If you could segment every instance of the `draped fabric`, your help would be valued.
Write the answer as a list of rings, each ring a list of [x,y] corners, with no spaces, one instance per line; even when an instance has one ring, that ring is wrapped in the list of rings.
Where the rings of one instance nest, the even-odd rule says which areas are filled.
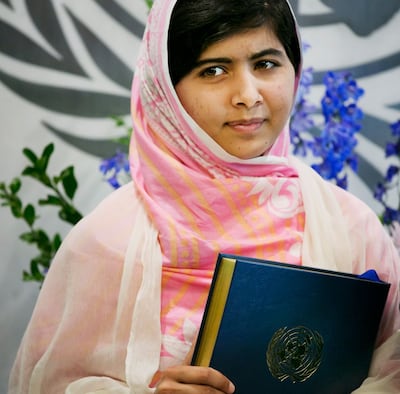
[[[377,344],[383,344],[390,336],[392,341],[377,354],[372,376],[363,389],[377,385],[391,391],[399,374],[396,332],[400,327],[398,289],[400,264],[397,253],[373,212],[355,197],[322,180],[313,170],[289,155],[289,130],[286,126],[265,156],[247,160],[240,160],[228,154],[199,128],[182,107],[172,86],[168,71],[167,35],[170,16],[176,0],[156,0],[149,18],[137,64],[132,89],[133,132],[130,150],[132,182],[113,193],[73,229],[63,244],[48,274],[18,354],[10,381],[10,393],[150,393],[150,383],[155,373],[171,365],[182,363],[194,340],[200,324],[218,252],[237,254],[348,272],[361,273],[368,269],[376,269],[381,278],[392,283]],[[297,86],[293,86],[294,101]]]

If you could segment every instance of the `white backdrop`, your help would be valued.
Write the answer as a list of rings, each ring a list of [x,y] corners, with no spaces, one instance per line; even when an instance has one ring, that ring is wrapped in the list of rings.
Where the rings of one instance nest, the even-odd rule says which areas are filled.
[[[0,146],[0,181],[10,182],[28,164],[21,152],[25,146],[39,153],[47,143],[54,142],[56,146],[49,172],[55,173],[72,164],[80,185],[74,202],[82,212],[87,213],[106,195],[113,190],[102,179],[98,169],[100,158],[112,150],[104,141],[120,134],[108,116],[118,113],[128,119],[130,81],[139,42],[139,35],[146,18],[146,8],[142,0],[88,0],[84,1],[50,0],[36,1],[35,7],[26,0],[0,0],[0,115],[1,119]],[[312,46],[306,55],[305,64],[314,66],[317,85],[326,70],[351,69],[367,93],[360,103],[367,116],[358,149],[364,163],[360,176],[351,176],[349,189],[378,211],[380,207],[372,197],[370,187],[387,166],[382,148],[390,133],[388,124],[400,119],[400,42],[399,38],[400,14],[398,0],[372,1],[358,1],[299,0],[292,3],[299,18],[303,39]],[[0,208],[0,248],[1,252],[0,275],[0,392],[5,392],[10,368],[39,291],[38,284],[22,282],[22,270],[28,268],[30,260],[37,252],[17,239],[26,227],[14,219],[7,208]],[[64,236],[70,227],[58,220],[51,207],[40,211],[40,224],[51,233],[59,232]],[[25,178],[21,196],[26,204],[44,196],[43,188]],[[317,101],[322,95],[322,87],[316,85],[312,97]]]

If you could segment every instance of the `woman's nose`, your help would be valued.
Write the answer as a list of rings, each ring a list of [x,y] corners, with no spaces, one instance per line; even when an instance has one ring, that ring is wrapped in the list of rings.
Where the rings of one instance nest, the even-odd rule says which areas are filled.
[[[244,106],[248,108],[251,108],[259,104],[264,100],[260,92],[259,83],[256,77],[249,72],[245,72],[238,76],[233,82],[232,105],[237,106]]]

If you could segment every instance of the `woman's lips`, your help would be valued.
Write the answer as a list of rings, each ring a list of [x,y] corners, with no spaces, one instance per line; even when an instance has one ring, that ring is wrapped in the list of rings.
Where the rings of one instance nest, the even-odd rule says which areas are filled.
[[[239,120],[235,121],[227,122],[227,125],[237,131],[242,132],[251,132],[256,130],[260,127],[261,127],[265,120],[264,118],[253,118],[255,119],[243,120]]]

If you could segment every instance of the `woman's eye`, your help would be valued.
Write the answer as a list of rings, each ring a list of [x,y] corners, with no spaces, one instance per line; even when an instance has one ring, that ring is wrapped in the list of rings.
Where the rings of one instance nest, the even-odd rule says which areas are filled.
[[[277,64],[274,62],[267,60],[263,60],[258,62],[257,62],[255,66],[256,69],[269,69],[274,68]]]
[[[215,77],[223,74],[224,73],[224,69],[222,67],[216,66],[211,66],[213,67],[209,67],[201,72],[201,76],[206,77]]]

